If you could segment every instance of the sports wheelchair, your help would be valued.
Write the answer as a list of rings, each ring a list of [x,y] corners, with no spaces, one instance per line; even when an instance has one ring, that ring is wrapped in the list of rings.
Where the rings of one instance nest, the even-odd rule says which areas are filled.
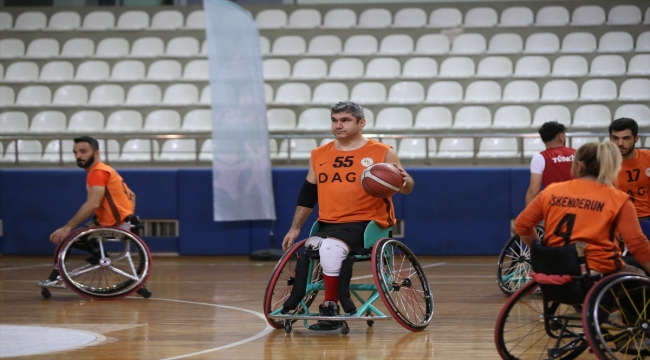
[[[317,304],[315,313],[309,311],[319,291],[324,290],[321,267],[318,259],[309,257],[307,262],[298,260],[306,256],[305,240],[299,241],[286,251],[274,269],[265,292],[264,303],[264,310],[268,323],[276,329],[284,329],[286,333],[291,333],[293,323],[303,319],[305,327],[311,330],[339,330],[343,334],[349,334],[348,321],[366,321],[368,326],[372,327],[375,320],[394,319],[405,328],[411,331],[421,331],[427,327],[432,317],[434,304],[432,292],[424,270],[413,253],[403,243],[391,238],[391,228],[382,229],[373,221],[367,225],[364,235],[364,247],[372,251],[371,255],[354,255],[354,262],[370,261],[372,266],[372,275],[375,284],[349,284],[349,293],[362,304],[354,314],[343,314],[335,316],[319,316]],[[305,294],[296,309],[286,314],[281,313],[283,305],[291,293],[293,286],[303,286],[300,277],[296,278],[296,267],[306,265],[301,273],[307,273]],[[324,328],[316,324],[309,325],[310,320],[325,320],[337,322],[338,326]],[[372,304],[380,297],[390,315],[385,315]],[[312,227],[310,235],[318,231],[320,225],[317,221]],[[371,293],[366,299],[360,295],[363,290]]]
[[[650,277],[632,273],[616,273],[606,276],[590,275],[584,257],[584,242],[560,247],[546,247],[539,241],[535,241],[531,249],[532,278],[509,298],[498,316],[495,331],[495,342],[499,355],[504,359],[575,359],[587,350],[586,358],[610,359],[639,359],[650,358]]]
[[[515,234],[506,243],[499,256],[498,261],[497,278],[496,282],[503,293],[509,296],[530,280],[530,251],[526,245],[522,242],[519,236]],[[535,231],[539,239],[543,239],[545,232],[543,225],[536,225]]]
[[[144,286],[151,272],[152,261],[150,252],[144,241],[136,234],[141,227],[137,216],[130,216],[127,220],[131,225],[131,232],[115,227],[105,227],[101,226],[78,229],[70,234],[66,239],[59,243],[54,254],[54,260],[55,268],[59,274],[56,279],[45,284],[38,284],[41,288],[41,294],[46,300],[52,296],[48,288],[67,288],[84,297],[97,300],[113,300],[123,298],[136,292],[145,298],[150,298],[151,292]]]

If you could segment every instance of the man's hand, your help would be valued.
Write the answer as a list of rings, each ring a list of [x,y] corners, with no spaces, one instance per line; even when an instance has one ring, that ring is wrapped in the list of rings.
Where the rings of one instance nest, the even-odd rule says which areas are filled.
[[[290,229],[286,235],[282,243],[282,247],[284,251],[287,251],[295,242],[295,241],[299,235],[299,230],[291,229]]]
[[[54,231],[50,236],[50,241],[55,244],[57,244],[57,245],[67,237],[71,231],[71,229],[65,226]]]
[[[402,188],[406,185],[407,181],[408,180],[410,176],[408,174],[399,164],[393,163],[391,164],[396,167],[399,171],[401,176],[402,176],[403,182]]]

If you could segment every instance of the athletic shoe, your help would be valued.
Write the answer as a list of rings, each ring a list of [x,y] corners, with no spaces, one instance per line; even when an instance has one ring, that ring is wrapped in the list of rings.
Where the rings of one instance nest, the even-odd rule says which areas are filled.
[[[319,306],[319,316],[335,316],[339,315],[339,307],[335,302],[331,301],[327,301],[320,305]],[[319,320],[318,325],[322,327],[337,327],[339,324],[339,322],[333,321],[323,320]]]

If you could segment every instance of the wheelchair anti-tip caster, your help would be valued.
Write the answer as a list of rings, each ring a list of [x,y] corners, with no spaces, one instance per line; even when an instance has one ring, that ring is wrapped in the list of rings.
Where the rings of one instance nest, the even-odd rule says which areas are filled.
[[[42,288],[41,291],[41,295],[46,299],[50,299],[51,297],[51,293],[48,289],[44,288]]]
[[[350,329],[347,323],[348,322],[343,321],[342,323],[341,321],[340,330],[341,334],[345,335],[349,333],[350,331]]]
[[[286,320],[284,325],[285,333],[290,334],[292,330],[292,325],[290,320]]]
[[[143,286],[143,287],[138,290],[137,293],[138,294],[142,296],[142,297],[146,299],[150,298],[152,294],[147,288]]]

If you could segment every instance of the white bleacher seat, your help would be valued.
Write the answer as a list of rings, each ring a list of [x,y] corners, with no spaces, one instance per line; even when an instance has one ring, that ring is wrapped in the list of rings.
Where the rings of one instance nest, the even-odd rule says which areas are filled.
[[[145,119],[144,124],[142,131],[157,132],[170,133],[174,133],[180,130],[181,124],[181,118],[179,113],[173,110],[155,110],[148,114]]]
[[[29,31],[40,30],[45,28],[47,23],[47,19],[46,15],[42,12],[38,11],[27,11],[19,14],[16,18],[14,26],[12,30],[24,30]]]
[[[340,58],[335,60],[330,64],[329,73],[328,77],[335,79],[353,79],[362,77],[364,72],[364,66],[363,62],[359,59],[353,58]]]
[[[197,131],[208,132],[212,130],[212,115],[210,109],[194,109],[185,114],[183,121],[181,131],[187,131],[192,132]]]
[[[97,57],[112,58],[128,56],[129,52],[129,43],[126,39],[122,38],[106,38],[101,40],[97,45],[95,56]]]
[[[30,42],[25,53],[25,57],[40,58],[57,57],[59,54],[59,43],[56,39],[42,38],[37,38]]]
[[[200,56],[204,56],[207,57],[208,55],[208,50],[207,39],[204,39],[204,40],[201,47]]]
[[[544,85],[542,91],[541,102],[563,102],[576,101],[578,98],[578,87],[576,83],[570,80],[551,80]]]
[[[14,58],[23,56],[25,49],[25,43],[20,39],[9,38],[11,39],[0,39],[0,57],[5,59],[10,58]]]
[[[32,119],[29,131],[38,133],[53,132],[61,132],[65,131],[66,125],[66,115],[59,111],[43,111],[34,115]]]
[[[46,162],[58,162],[62,160],[65,163],[72,163],[76,161],[75,157],[73,153],[73,148],[74,144],[73,140],[62,140],[56,139],[48,142],[44,150],[43,155],[41,161]]]
[[[82,30],[105,30],[113,28],[115,25],[115,16],[112,12],[108,11],[92,11],[85,16],[82,25]]]
[[[611,101],[616,99],[618,94],[616,85],[613,80],[607,79],[591,79],[584,82],[581,88],[580,97],[580,101]]]
[[[477,158],[514,158],[520,156],[517,139],[512,137],[508,138],[504,137],[487,137],[482,139],[479,146],[479,150],[477,154]]]
[[[280,85],[276,91],[275,102],[281,104],[303,104],[311,102],[311,91],[310,87],[306,84],[302,83],[287,83]]]
[[[476,7],[467,11],[465,15],[464,23],[464,27],[491,27],[495,26],[498,22],[498,14],[494,9],[485,7]]]
[[[511,102],[522,103],[535,102],[539,100],[540,94],[540,90],[538,85],[536,82],[529,80],[516,80],[510,82],[506,84],[504,88],[502,102]]]
[[[473,138],[454,138],[451,137],[447,138],[443,138],[440,143],[437,155],[438,158],[472,158],[474,155],[474,142]]]
[[[116,28],[118,30],[139,30],[144,29],[149,27],[150,20],[149,15],[147,12],[139,10],[132,10],[130,11],[126,11],[120,15],[117,21]]]
[[[463,88],[460,83],[453,81],[437,81],[430,85],[427,92],[427,97],[425,102],[430,103],[448,103],[450,104],[462,102],[463,96]]]
[[[122,152],[120,156],[116,161],[125,162],[131,162],[148,161],[157,160],[159,156],[159,145],[157,141],[152,139],[128,139],[122,147]]]
[[[123,89],[120,85],[109,84],[104,85],[100,85],[94,88],[91,92],[89,101],[88,105],[101,106],[105,106],[120,105],[124,103],[125,95],[124,87]]]
[[[34,81],[38,79],[39,73],[39,69],[38,65],[34,62],[20,61],[9,63],[4,80],[8,82],[25,82]]]
[[[487,53],[492,54],[515,54],[519,53],[523,51],[523,40],[519,34],[513,33],[499,33],[491,37],[488,46]]]
[[[637,38],[636,44],[635,51],[640,52],[650,52],[650,31],[644,31],[644,32],[640,34]]]
[[[12,29],[13,25],[13,17],[10,13],[2,11],[1,13],[0,11],[0,30]]]
[[[287,16],[286,12],[280,9],[266,9],[259,12],[256,16],[256,22],[259,29],[277,29],[285,27],[287,23]]]
[[[311,55],[334,55],[339,54],[342,50],[342,43],[339,37],[334,35],[320,35],[311,39],[307,49],[307,53]]]
[[[610,110],[606,105],[594,104],[592,105],[582,105],[575,111],[572,126],[582,128],[607,128],[610,124],[612,120]]]
[[[650,100],[650,79],[634,78],[636,79],[628,79],[623,82],[620,87],[619,92],[619,100],[640,101],[645,101]]]
[[[51,91],[48,87],[41,85],[31,85],[21,89],[18,93],[16,99],[16,105],[29,106],[37,106],[41,105],[50,104],[52,96]]]
[[[63,45],[60,55],[61,57],[80,58],[93,56],[95,52],[95,44],[91,39],[87,38],[73,38],[66,41]]]
[[[550,121],[556,121],[568,127],[571,123],[571,114],[569,110],[565,106],[559,105],[545,105],[538,108],[535,112],[533,118],[533,123],[530,125],[534,128],[538,128],[544,123]]]
[[[559,51],[560,47],[560,43],[559,39],[557,35],[552,33],[534,33],[527,37],[525,44],[524,53],[554,53]]]
[[[645,148],[650,148],[650,137],[646,137],[645,142]]]
[[[366,67],[366,71],[365,78],[395,78],[399,76],[401,72],[401,64],[397,59],[393,58],[374,58],[369,61]]]
[[[320,26],[321,22],[321,15],[319,11],[315,9],[299,9],[293,11],[289,17],[287,25],[287,28],[295,28],[300,29],[315,28]]]
[[[397,150],[397,140],[399,139],[393,138],[380,138],[379,140],[383,143],[389,146],[393,149]]]
[[[276,39],[273,44],[273,48],[272,52],[276,55],[299,55],[305,53],[306,47],[306,43],[303,37],[292,35],[287,35],[285,36],[281,36]]]
[[[278,153],[278,159],[285,159],[289,158],[297,160],[305,160],[311,158],[311,150],[318,146],[316,139],[310,138],[298,138],[294,139],[290,139],[290,146],[287,139],[283,139],[280,145]],[[289,152],[289,146],[290,148],[290,155]]]
[[[528,107],[519,105],[501,106],[495,113],[492,128],[497,129],[527,128],[530,127],[531,121],[531,113]]]
[[[451,127],[453,120],[451,111],[448,108],[440,106],[428,106],[419,110],[416,116],[413,129],[423,130],[440,129],[446,129]]]
[[[196,159],[196,139],[166,139],[161,148],[160,156],[155,161],[191,161]]]
[[[3,80],[4,78],[4,67],[1,63],[0,65],[0,80]]]
[[[110,71],[110,67],[107,62],[103,61],[94,60],[90,61],[86,61],[78,65],[75,77],[75,81],[101,81],[105,80],[109,78]]]
[[[0,113],[0,133],[7,134],[5,133],[27,132],[29,124],[29,120],[27,115],[23,112],[17,111],[9,111]]]
[[[481,77],[499,78],[508,77],[512,75],[513,70],[513,66],[512,62],[508,57],[500,56],[489,56],[481,59],[477,67],[476,76]]]
[[[588,53],[596,51],[597,46],[596,39],[594,35],[588,32],[573,32],[568,34],[563,38],[561,52],[564,53]]]
[[[154,30],[174,30],[183,27],[184,18],[182,13],[177,10],[164,10],[157,12],[153,15],[149,29]]]
[[[52,61],[44,64],[41,70],[40,81],[68,81],[74,78],[74,66],[70,62],[66,61]]]
[[[204,10],[195,10],[188,15],[186,19],[185,28],[190,29],[205,29],[205,14]]]
[[[425,90],[423,86],[418,82],[410,81],[402,81],[394,84],[390,87],[388,97],[388,102],[404,104],[413,104],[423,102],[425,98]]]
[[[212,161],[213,159],[213,146],[212,139],[206,139],[201,146],[201,149],[199,155],[199,160],[202,161]],[[270,139],[270,141],[275,141],[275,139]],[[276,145],[276,154],[277,152],[277,143]]]
[[[137,84],[132,87],[128,90],[125,103],[132,105],[152,105],[160,103],[162,97],[162,93],[161,89],[157,85],[151,84]]]
[[[400,28],[415,28],[424,27],[427,23],[427,15],[425,11],[419,8],[402,8],[396,12],[394,18],[393,23],[393,27]]]
[[[607,25],[633,25],[641,23],[642,17],[641,10],[637,6],[633,5],[616,5],[611,8],[608,13],[607,21]]]
[[[385,36],[381,41],[379,48],[379,53],[389,55],[404,55],[412,53],[414,49],[414,44],[412,36],[401,34],[393,34]]]
[[[291,70],[290,65],[288,61],[284,59],[265,59],[262,64],[263,74],[265,80],[275,80],[289,78]]]
[[[377,104],[385,102],[387,97],[387,92],[386,88],[382,83],[378,82],[360,82],[352,88],[350,97],[350,101],[356,102],[364,105],[369,104]]]
[[[518,59],[515,65],[514,76],[517,77],[544,77],[549,76],[551,68],[549,60],[544,56],[524,56]]]
[[[532,25],[534,21],[534,15],[531,9],[527,7],[509,7],[502,11],[500,20],[499,25],[501,27],[527,27]]]
[[[524,138],[523,141],[524,156],[527,158],[531,158],[537,154],[545,150],[546,149],[545,145],[540,137],[535,137],[533,138]]]
[[[158,57],[164,54],[164,49],[165,45],[162,39],[157,37],[143,37],[136,40],[132,43],[131,52],[130,56],[137,57]]]
[[[299,117],[296,128],[301,130],[314,131],[327,131],[331,130],[332,123],[331,120],[331,114],[330,109],[324,108],[311,108],[302,112]]]
[[[140,80],[145,78],[145,66],[143,62],[136,60],[124,60],[116,63],[113,67],[111,75],[111,79],[123,81],[131,81]]]
[[[461,78],[465,78],[474,76],[475,68],[474,62],[471,58],[467,57],[449,57],[442,61],[440,68],[439,77]]]
[[[0,106],[6,106],[14,104],[15,93],[13,89],[11,87],[5,86],[0,85]]]
[[[353,35],[345,41],[343,53],[347,55],[367,55],[376,54],[378,47],[378,41],[374,36],[370,35]]]
[[[401,130],[410,129],[413,125],[413,116],[410,110],[404,107],[389,107],[383,109],[378,113],[376,121],[374,125],[374,130]]]
[[[271,50],[271,47],[270,42],[266,37],[262,36],[260,36],[260,53],[263,55],[269,54]]]
[[[487,129],[491,127],[492,117],[490,110],[486,107],[482,106],[466,106],[461,108],[456,112],[454,120],[453,128],[458,129]]]
[[[177,37],[171,39],[167,44],[166,50],[165,54],[168,56],[183,57],[197,56],[200,52],[200,46],[199,41],[195,37],[187,36]]]
[[[78,106],[85,105],[88,101],[88,92],[85,86],[79,85],[65,85],[58,88],[55,92],[53,97],[52,104],[58,106]]]
[[[615,52],[622,53],[629,52],[633,51],[634,47],[634,40],[630,33],[621,31],[614,31],[603,34],[600,38],[598,48],[598,52],[604,53],[611,52]]]
[[[142,115],[139,111],[131,110],[120,110],[110,114],[107,118],[105,132],[123,132],[127,133],[131,132],[134,133],[140,131],[142,127],[143,123]]]
[[[638,54],[631,58],[629,62],[628,70],[627,75],[635,75],[646,76],[650,75],[650,54]],[[623,61],[623,69],[625,65]]]
[[[152,80],[171,80],[180,79],[182,74],[182,67],[179,61],[173,60],[157,60],[150,64],[147,73],[147,79]]]
[[[552,76],[559,77],[579,77],[586,76],[588,72],[588,65],[587,61],[583,56],[575,55],[566,55],[556,58],[553,64]]]
[[[575,149],[577,149],[583,145],[587,143],[596,142],[600,142],[600,139],[597,137],[571,137],[571,147]]]
[[[573,11],[571,25],[574,26],[594,26],[603,25],[605,22],[605,12],[603,8],[599,6],[593,5],[584,5],[578,7]]]
[[[648,7],[645,12],[643,24],[650,24],[650,7]]]
[[[56,13],[51,16],[49,21],[48,30],[55,30],[59,31],[64,30],[73,30],[78,29],[81,25],[81,17],[79,13],[75,11],[61,11]]]
[[[492,103],[499,102],[501,98],[501,87],[497,82],[493,81],[474,81],[467,86],[465,92],[465,96],[464,103]]]
[[[427,157],[427,138],[403,138],[400,142],[399,146],[398,155],[401,159],[422,159]],[[435,157],[436,149],[436,139],[431,137],[428,141],[429,149],[428,148],[429,157]]]
[[[16,157],[16,151],[18,154],[18,162],[37,162],[41,161],[42,157],[42,144],[37,140],[17,140],[18,146],[17,152],[16,149],[16,141],[11,141],[7,147],[5,152],[4,161],[7,162],[7,161],[14,162]]]
[[[173,84],[165,89],[164,95],[162,101],[163,104],[174,105],[189,105],[197,103],[199,100],[199,90],[195,85],[191,84]]]
[[[626,71],[626,64],[625,60],[622,56],[618,55],[599,55],[592,59],[589,76],[607,76],[611,77],[620,76],[624,75]],[[648,59],[648,75],[650,75],[650,56]],[[630,61],[630,65],[632,65],[632,61]],[[631,74],[628,72],[629,75],[633,75]]]
[[[80,133],[84,132],[89,133],[93,133],[102,132],[104,129],[104,116],[101,112],[93,110],[83,110],[75,113],[70,117],[67,128],[67,132],[75,132]]]
[[[439,34],[425,34],[418,38],[415,47],[415,54],[432,55],[436,55],[447,54],[450,49],[450,42],[449,37]]]
[[[429,19],[428,27],[433,28],[454,28],[462,26],[462,14],[460,10],[455,8],[439,8],[431,12]]]
[[[324,82],[319,84],[314,88],[313,92],[313,96],[312,103],[323,104],[334,104],[340,101],[347,101],[349,97],[349,91],[347,87],[344,83],[338,82]]]
[[[392,17],[390,11],[386,9],[373,8],[365,10],[360,14],[357,27],[360,28],[386,28],[391,26],[392,22]]]
[[[413,57],[404,62],[401,78],[431,78],[436,76],[438,71],[438,67],[437,63],[434,59],[427,57]]]
[[[291,76],[295,79],[321,79],[327,77],[327,63],[322,59],[309,58],[311,59],[302,59],[298,61],[294,64],[293,69]]]
[[[271,85],[265,83],[264,86],[265,97],[266,103],[272,103],[274,99],[274,91]]]
[[[617,119],[623,117],[632,118],[638,123],[639,127],[646,127],[650,126],[650,109],[647,105],[637,104],[626,104],[617,108],[615,112],[614,119]]]
[[[294,112],[290,109],[269,109],[267,111],[268,131],[279,131],[294,130],[296,127],[296,116]]]
[[[485,52],[487,47],[486,41],[482,34],[475,33],[471,33],[467,34],[461,34],[455,37],[452,43],[451,54],[481,54]]]
[[[322,28],[335,29],[340,29],[351,28],[356,25],[357,18],[356,14],[353,10],[349,9],[332,9],[327,12],[324,17],[323,21]]]
[[[366,126],[365,124],[364,130],[368,130],[373,128],[374,126],[375,121],[374,120],[374,114],[371,109],[365,108],[364,109],[364,116],[366,120]]]

